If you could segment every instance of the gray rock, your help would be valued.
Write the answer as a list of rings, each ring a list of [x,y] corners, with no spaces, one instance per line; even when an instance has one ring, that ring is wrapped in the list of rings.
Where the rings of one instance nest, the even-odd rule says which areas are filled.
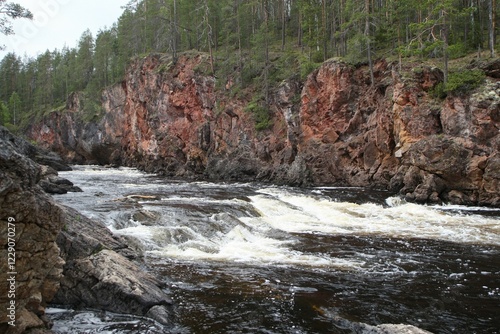
[[[132,262],[140,259],[141,255],[136,249],[129,247],[129,243],[126,239],[114,235],[102,224],[89,219],[72,208],[64,208],[65,219],[66,223],[58,237],[57,242],[66,261],[64,268],[64,277],[61,283],[61,287],[55,297],[53,302],[57,304],[69,305],[73,307],[102,309],[114,312],[140,315],[155,314],[154,319],[163,324],[168,324],[167,308],[172,302],[167,294],[162,291],[161,283],[142,269],[139,264]],[[154,306],[159,306],[155,310],[151,311]]]
[[[0,126],[0,234],[6,237],[10,233],[15,244],[16,256],[15,268],[16,274],[16,327],[8,326],[7,312],[0,312],[0,333],[18,334],[33,327],[44,326],[44,321],[40,318],[44,311],[44,305],[50,301],[59,287],[64,262],[59,255],[60,251],[55,241],[64,221],[62,210],[36,183],[40,180],[41,168],[37,163],[25,156],[24,151],[30,153],[33,148],[14,136],[4,128]],[[0,284],[0,309],[6,310],[10,302],[8,298],[8,284]],[[15,271],[8,266],[7,255],[8,249],[4,246],[0,251],[0,257],[6,261],[0,261],[0,272],[5,273]]]
[[[148,312],[146,315],[148,317],[155,320],[161,324],[165,325],[169,325],[172,324],[172,315],[170,311],[167,306],[161,305],[156,305],[158,306],[153,306]]]
[[[56,302],[65,302],[77,307],[102,309],[120,313],[144,315],[154,306],[171,304],[171,300],[159,287],[159,282],[150,275],[144,272],[135,264],[112,250],[103,250],[95,254],[69,262],[64,271],[65,276],[61,283],[61,288],[57,295]]]
[[[10,142],[16,149],[16,151],[23,155],[28,157],[41,165],[49,166],[58,171],[68,171],[72,168],[66,164],[57,154],[35,146],[27,141],[12,134],[9,130],[2,126],[0,126],[0,138],[4,139],[6,142]]]

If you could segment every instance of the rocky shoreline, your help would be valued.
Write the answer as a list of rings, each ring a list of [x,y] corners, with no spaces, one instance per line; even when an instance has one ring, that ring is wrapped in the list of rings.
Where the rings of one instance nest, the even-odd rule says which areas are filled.
[[[4,260],[8,258],[7,252],[13,252],[16,260],[10,268],[8,261],[1,261],[1,273],[12,273],[11,277],[15,282],[15,290],[4,284],[0,285],[0,308],[6,310],[14,300],[15,306],[10,314],[0,313],[0,332],[8,334],[29,333],[49,333],[50,322],[45,316],[45,308],[49,302],[76,308],[90,308],[146,316],[166,325],[171,324],[170,298],[162,289],[161,284],[141,267],[141,254],[128,246],[126,240],[115,236],[104,226],[83,216],[73,209],[56,204],[46,192],[80,191],[68,181],[57,176],[56,168],[63,171],[69,168],[57,155],[44,151],[13,135],[4,128],[0,127],[0,230],[2,243],[12,248],[2,248],[1,255]],[[2,240],[6,235],[13,236],[8,240]],[[37,162],[50,164],[43,166]]]

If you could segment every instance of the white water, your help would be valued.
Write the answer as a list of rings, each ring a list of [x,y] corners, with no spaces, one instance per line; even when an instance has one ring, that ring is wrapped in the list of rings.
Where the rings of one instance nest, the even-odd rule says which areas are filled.
[[[60,173],[82,188],[85,192],[56,196],[58,200],[103,223],[115,233],[125,236],[145,252],[147,265],[168,287],[176,303],[179,326],[187,333],[257,332],[282,333],[349,333],[350,328],[369,328],[372,334],[376,325],[406,323],[438,333],[499,333],[491,328],[499,328],[498,313],[499,282],[500,210],[454,206],[426,206],[410,204],[384,193],[365,191],[360,188],[339,188],[323,187],[303,189],[245,184],[232,184],[167,180],[126,168],[106,170],[98,167],[76,167],[74,172]],[[138,318],[90,312],[54,312],[51,318],[56,320],[57,333],[77,332],[126,334],[140,332],[163,333],[162,329],[155,330],[156,324]]]
[[[104,189],[93,181],[75,180],[77,184],[88,186],[84,193],[72,195],[71,203],[93,200],[95,204],[93,208],[81,207],[82,211],[91,217],[101,219],[114,233],[138,239],[147,255],[169,259],[244,262],[259,265],[270,264],[315,267],[329,267],[341,270],[367,269],[364,257],[333,257],[326,253],[306,253],[295,247],[297,236],[304,234],[366,236],[406,239],[429,239],[467,244],[500,245],[500,220],[496,217],[486,217],[469,212],[461,214],[459,207],[415,205],[403,202],[397,198],[387,198],[385,203],[370,203],[358,204],[341,201],[324,194],[336,188],[315,188],[308,191],[284,187],[266,187],[249,190],[247,184],[217,184],[205,182],[186,183],[182,182],[173,183],[158,179],[137,183],[136,179],[144,178],[145,174],[132,169],[106,170],[84,167],[85,173],[110,181]],[[145,224],[131,218],[138,208],[148,213],[155,213],[158,218],[154,223]],[[157,196],[160,201],[127,201],[123,199],[132,194]],[[223,189],[223,199],[220,194],[214,195],[211,189]]]

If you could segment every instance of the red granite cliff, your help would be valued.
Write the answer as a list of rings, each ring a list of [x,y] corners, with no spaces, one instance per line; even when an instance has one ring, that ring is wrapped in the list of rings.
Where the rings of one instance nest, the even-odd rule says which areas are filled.
[[[147,171],[173,176],[219,180],[256,180],[297,185],[337,185],[385,188],[400,193],[410,200],[421,202],[446,202],[500,206],[500,134],[500,80],[489,76],[480,88],[461,95],[450,94],[443,102],[429,94],[442,79],[441,70],[424,67],[401,74],[396,65],[380,61],[375,66],[375,85],[371,86],[367,68],[351,66],[336,60],[327,61],[303,82],[295,80],[284,81],[269,94],[270,127],[257,131],[255,115],[248,111],[251,98],[230,98],[231,79],[203,74],[200,69],[208,60],[206,55],[183,55],[174,66],[167,56],[158,54],[136,60],[130,67],[123,82],[103,91],[103,116],[91,123],[83,120],[78,93],[72,96],[64,112],[53,112],[29,129],[29,137],[46,147],[55,151],[74,163],[94,163],[136,166]]]

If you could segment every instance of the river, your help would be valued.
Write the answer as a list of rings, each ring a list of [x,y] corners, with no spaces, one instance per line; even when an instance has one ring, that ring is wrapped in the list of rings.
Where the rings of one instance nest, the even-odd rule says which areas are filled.
[[[55,196],[56,200],[78,210],[89,217],[102,222],[114,233],[127,237],[144,252],[147,265],[164,283],[175,304],[176,324],[168,330],[147,319],[101,312],[49,309],[56,333],[219,333],[359,333],[361,328],[386,324],[407,324],[435,333],[500,333],[500,209],[446,205],[432,206],[409,204],[383,191],[332,187],[298,188],[248,183],[226,183],[192,182],[168,179],[127,168],[109,169],[93,166],[75,166],[74,171],[60,173],[85,191]]]

